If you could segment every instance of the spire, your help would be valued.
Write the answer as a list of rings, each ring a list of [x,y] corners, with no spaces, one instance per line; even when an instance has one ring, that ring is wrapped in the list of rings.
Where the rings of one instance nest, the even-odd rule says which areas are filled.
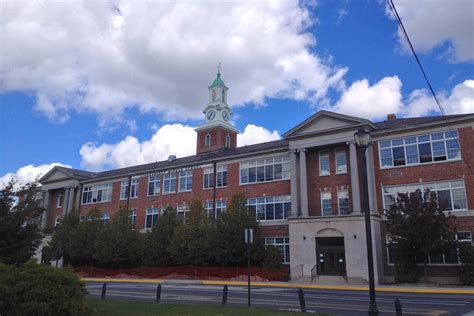
[[[220,86],[224,86],[225,88],[225,85],[222,79],[221,78],[221,74],[220,72],[221,68],[221,64],[219,61],[217,68],[218,69],[216,78],[212,83],[210,87]]]

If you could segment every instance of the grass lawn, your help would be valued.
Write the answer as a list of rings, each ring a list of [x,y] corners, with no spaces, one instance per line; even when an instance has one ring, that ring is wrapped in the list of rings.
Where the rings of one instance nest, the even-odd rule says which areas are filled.
[[[256,308],[249,309],[244,307],[223,307],[215,305],[198,305],[176,304],[161,304],[138,302],[88,300],[88,304],[93,308],[93,315],[112,315],[117,316],[154,315],[200,315],[204,316],[213,315],[232,315],[236,316],[249,315],[263,316],[264,315],[279,315],[284,316],[297,315],[301,316],[303,314],[296,312],[290,312]],[[321,316],[324,314],[311,314]]]

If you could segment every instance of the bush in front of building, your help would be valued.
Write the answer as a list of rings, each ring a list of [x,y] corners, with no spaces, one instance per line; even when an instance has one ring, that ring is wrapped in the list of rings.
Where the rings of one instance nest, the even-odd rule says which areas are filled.
[[[459,253],[462,265],[460,280],[464,285],[468,285],[473,286],[474,284],[474,247],[470,245],[460,245],[459,249]]]
[[[39,265],[33,262],[29,262],[18,267],[0,264],[0,314],[5,315],[86,315],[90,313],[90,309],[85,302],[86,291],[78,276],[73,273],[71,269],[65,268],[56,268],[44,265]]]
[[[446,209],[446,201],[441,200],[435,192],[427,189],[423,193],[420,189],[412,193],[402,194],[399,193],[396,201],[389,209],[387,215],[387,229],[391,236],[392,241],[396,246],[397,257],[395,261],[395,278],[396,282],[417,282],[419,278],[417,272],[417,263],[422,261],[425,281],[429,282],[428,273],[428,264],[430,254],[446,253],[450,249],[452,249],[455,242],[454,237],[454,233],[450,225],[451,215],[446,216],[444,212]]]

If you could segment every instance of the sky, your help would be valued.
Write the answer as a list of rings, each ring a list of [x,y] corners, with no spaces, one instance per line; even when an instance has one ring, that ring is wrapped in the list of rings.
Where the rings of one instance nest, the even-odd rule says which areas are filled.
[[[221,1],[126,1],[114,0],[92,1],[26,1],[0,0],[0,185],[13,177],[21,183],[29,182],[57,165],[92,171],[98,171],[163,160],[172,154],[182,157],[195,154],[196,135],[194,128],[204,121],[203,111],[208,99],[208,87],[216,76],[217,64],[221,63],[222,78],[229,88],[228,101],[233,110],[232,122],[240,131],[238,146],[280,139],[282,134],[321,109],[367,118],[375,122],[384,120],[387,114],[395,113],[399,117],[440,115],[439,110],[386,2],[381,0]],[[430,80],[447,114],[474,113],[474,2],[470,0],[394,0],[395,5]]]

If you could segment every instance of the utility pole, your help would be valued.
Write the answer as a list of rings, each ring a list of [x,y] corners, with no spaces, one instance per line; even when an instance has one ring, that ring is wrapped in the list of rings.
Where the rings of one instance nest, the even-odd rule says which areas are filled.
[[[253,229],[245,229],[245,242],[247,245],[247,255],[248,275],[248,307],[252,306],[251,305],[251,298],[250,281],[251,275],[250,256],[250,247],[253,242]]]

